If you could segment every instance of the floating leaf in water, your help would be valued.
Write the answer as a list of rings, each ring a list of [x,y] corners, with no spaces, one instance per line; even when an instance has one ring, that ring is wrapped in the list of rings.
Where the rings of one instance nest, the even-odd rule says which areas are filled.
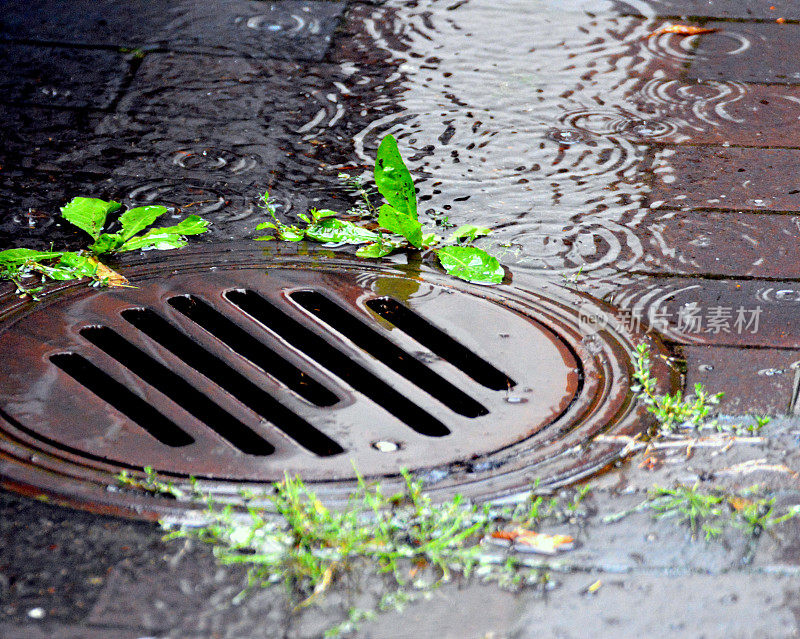
[[[133,237],[116,250],[122,252],[140,249],[151,249],[166,250],[183,247],[188,243],[184,236],[188,235],[201,234],[207,231],[208,221],[196,215],[191,215],[176,225],[169,227],[161,227],[152,229],[142,235]]]
[[[657,36],[663,34],[675,34],[684,36],[704,34],[719,31],[715,28],[701,27],[689,25],[670,25],[661,28],[647,35],[646,38]]]
[[[67,221],[88,233],[93,239],[97,240],[104,226],[108,214],[119,209],[121,205],[113,201],[106,201],[96,198],[76,197],[61,209],[61,214]]]
[[[464,280],[483,283],[501,283],[505,273],[497,259],[481,249],[475,247],[459,246],[449,246],[435,251],[444,269],[450,274]]]

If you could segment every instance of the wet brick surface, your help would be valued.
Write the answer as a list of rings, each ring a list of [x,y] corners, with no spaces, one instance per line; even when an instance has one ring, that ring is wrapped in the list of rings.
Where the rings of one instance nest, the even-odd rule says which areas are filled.
[[[660,331],[669,339],[677,343],[699,344],[715,346],[753,346],[783,348],[800,348],[800,338],[796,331],[797,311],[800,306],[800,284],[792,281],[770,281],[723,279],[656,278],[623,288],[608,297],[608,301],[629,310],[635,320],[639,319]]]
[[[0,99],[9,102],[64,107],[82,107],[105,108],[110,106],[120,89],[129,67],[125,54],[111,51],[23,45],[19,44],[0,44]]]
[[[708,146],[664,148],[657,153],[653,167],[655,178],[650,200],[672,207],[700,207],[724,209],[800,211],[800,189],[794,177],[800,166],[800,149],[766,149]]]
[[[800,15],[800,10],[795,2],[788,0],[649,0],[645,3],[626,3],[620,0],[618,10],[635,15],[649,15],[696,17],[711,17],[739,19],[751,19],[774,20],[779,18],[790,19],[797,19]]]
[[[708,80],[765,83],[797,84],[800,80],[800,71],[792,54],[800,45],[800,33],[794,24],[713,22],[703,24],[709,28],[717,28],[718,32],[700,35],[698,46],[693,52],[692,60],[686,77],[693,80]]]
[[[800,219],[792,215],[760,213],[726,212],[703,210],[676,211],[655,209],[642,221],[638,235],[645,247],[642,271],[650,273],[775,278],[800,278],[800,266],[796,258],[796,247],[800,241]]]
[[[780,414],[791,413],[794,390],[798,380],[798,368],[800,364],[800,351],[794,350],[722,348],[705,346],[684,346],[681,351],[686,360],[692,363],[686,373],[686,385],[690,390],[698,381],[710,390],[724,390],[725,396],[720,405],[722,412],[738,414]]]
[[[800,129],[800,87],[780,85],[744,84],[735,82],[721,83],[714,81],[689,81],[671,80],[661,89],[671,98],[656,105],[644,103],[643,108],[655,111],[656,121],[663,120],[669,123],[671,130],[657,138],[659,142],[672,143],[784,147],[796,147]]]
[[[136,48],[150,48],[164,45],[177,49],[187,49],[226,54],[243,53],[257,57],[321,60],[327,51],[334,30],[344,9],[344,3],[336,2],[293,1],[271,2],[252,0],[227,0],[211,3],[200,0],[141,0],[122,4],[114,0],[83,0],[73,3],[69,12],[54,11],[51,2],[16,0],[4,4],[4,14],[0,23],[0,38]]]

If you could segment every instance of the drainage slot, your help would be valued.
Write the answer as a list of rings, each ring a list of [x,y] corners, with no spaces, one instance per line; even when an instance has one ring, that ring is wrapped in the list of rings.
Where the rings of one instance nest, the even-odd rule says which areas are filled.
[[[225,293],[225,297],[236,306],[340,378],[420,434],[437,437],[446,436],[451,432],[445,425],[410,401],[372,373],[348,358],[318,335],[278,309],[259,295],[251,291],[232,290]],[[179,310],[183,307],[193,307],[194,298],[176,297],[169,300]]]
[[[207,304],[192,297],[172,297],[168,302],[184,315],[207,331],[239,355],[257,366],[308,401],[318,406],[324,407],[336,404],[340,400],[335,394],[289,362],[285,360],[258,340]]]
[[[274,447],[187,382],[151,357],[138,349],[107,327],[86,327],[79,332],[83,337],[127,368],[147,383],[174,401],[244,453],[254,455],[268,455],[274,452]]]
[[[137,395],[80,355],[72,353],[51,355],[50,361],[56,366],[100,398],[133,421],[161,443],[171,447],[185,446],[193,443],[194,439]]]
[[[316,291],[295,291],[288,296],[310,313],[349,339],[359,347],[407,379],[457,413],[472,418],[488,414],[485,407],[397,346],[327,298]]]
[[[142,309],[130,309],[122,312],[122,317],[136,328],[171,352],[188,365],[201,373],[272,424],[309,451],[319,456],[330,456],[345,452],[341,446],[273,398],[243,375],[202,347],[153,311]]]
[[[366,302],[367,306],[377,314],[407,334],[435,354],[448,362],[485,387],[494,390],[507,390],[516,386],[516,382],[435,326],[410,309],[391,298],[375,298]]]

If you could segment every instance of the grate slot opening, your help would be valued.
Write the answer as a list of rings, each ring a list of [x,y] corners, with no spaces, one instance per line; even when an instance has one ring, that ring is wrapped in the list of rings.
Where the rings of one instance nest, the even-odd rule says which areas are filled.
[[[225,293],[225,297],[236,306],[337,376],[344,380],[354,388],[419,433],[427,436],[440,437],[448,435],[450,430],[437,419],[411,402],[385,382],[349,358],[318,335],[292,318],[252,291],[231,290]],[[190,305],[188,298],[171,298],[170,303],[176,302],[184,306]]]
[[[488,410],[482,405],[386,338],[367,326],[328,298],[316,291],[295,291],[288,296],[310,313],[349,339],[359,347],[404,377],[455,412],[470,418],[488,414]]]
[[[97,396],[133,421],[161,443],[171,447],[185,446],[193,443],[194,439],[137,395],[80,355],[73,353],[51,355],[50,360],[53,364]]]
[[[318,456],[331,456],[345,452],[341,446],[286,407],[225,362],[209,352],[153,311],[145,309],[129,309],[120,313],[124,319],[187,364],[215,383],[294,440],[300,445]]]
[[[325,407],[338,403],[339,399],[333,392],[276,353],[257,339],[206,303],[192,303],[189,297],[178,296],[170,299],[169,303],[180,312],[246,360],[255,365],[299,395],[316,406]]]
[[[366,302],[367,306],[378,315],[395,326],[438,356],[447,361],[484,387],[494,390],[508,390],[517,385],[515,381],[441,330],[407,307],[391,298],[375,298]]]
[[[148,384],[161,392],[220,435],[243,453],[253,455],[268,455],[274,453],[274,447],[260,436],[215,403],[185,380],[127,341],[107,327],[94,326],[81,329],[80,334],[91,343],[131,371]]]

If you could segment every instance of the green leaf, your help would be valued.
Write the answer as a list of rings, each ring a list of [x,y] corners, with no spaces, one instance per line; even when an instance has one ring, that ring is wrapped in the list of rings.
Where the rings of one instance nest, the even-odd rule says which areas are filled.
[[[302,241],[305,237],[305,230],[294,226],[282,225],[278,230],[278,236],[281,240],[297,242]]]
[[[426,233],[422,235],[422,243],[423,247],[429,247],[436,244],[440,243],[442,238],[433,232],[429,232],[431,233]]]
[[[76,197],[61,209],[62,216],[72,224],[83,230],[96,240],[99,236],[105,223],[108,214],[120,208],[120,204],[113,201],[106,201],[96,198]]]
[[[505,275],[504,271],[497,259],[481,249],[473,247],[451,246],[438,249],[436,253],[444,269],[453,276],[469,281],[485,283],[500,283]]]
[[[167,250],[184,247],[188,242],[181,234],[165,231],[158,229],[153,229],[142,235],[133,237],[116,250],[119,252],[124,252],[142,249]]]
[[[406,238],[411,245],[417,248],[421,248],[422,244],[422,225],[417,219],[397,210],[388,204],[384,204],[379,211],[378,222],[380,226],[394,233],[401,235]]]
[[[470,224],[459,226],[449,237],[448,242],[455,243],[465,240],[468,242],[472,242],[478,237],[489,235],[492,232],[490,228]]]
[[[203,233],[207,232],[208,221],[193,214],[175,226],[153,228],[142,235],[133,237],[116,250],[120,252],[142,249],[149,249],[168,250],[185,246],[187,242],[183,236]]]
[[[262,230],[266,228],[276,229],[278,228],[276,224],[272,222],[262,222],[256,226],[256,230]]]
[[[58,251],[39,251],[31,249],[21,248],[16,249],[11,249],[0,251],[0,264],[22,264],[29,262],[45,260],[57,258],[62,256],[64,252]]]
[[[102,233],[97,239],[89,248],[90,251],[95,254],[102,254],[111,252],[117,250],[124,242],[124,241],[120,234],[110,234]]]
[[[361,247],[356,252],[356,256],[363,258],[379,258],[388,255],[398,247],[391,244],[375,242],[377,243],[371,243]]]
[[[33,268],[51,279],[61,281],[93,276],[97,269],[97,262],[90,257],[78,253],[70,252],[64,252],[56,264],[49,266],[40,263],[36,263]]]
[[[208,229],[209,221],[196,215],[191,215],[186,218],[176,225],[169,227],[160,227],[152,229],[148,233],[152,232],[163,233],[170,233],[182,235],[192,235],[205,233]]]
[[[162,206],[143,206],[127,210],[119,219],[122,229],[120,235],[123,242],[149,226],[159,217],[168,211],[167,207]]]
[[[94,275],[97,269],[97,261],[90,256],[79,253],[71,252],[65,252],[59,260],[58,265],[67,268],[73,269],[73,271],[81,277]]]
[[[388,135],[383,138],[377,153],[374,174],[376,186],[387,202],[393,206],[396,210],[409,216],[415,220],[418,218],[416,196],[412,178],[400,154],[395,137]]]
[[[340,215],[336,211],[325,209],[320,210],[311,208],[310,212],[312,217],[315,222],[316,222],[322,219]]]
[[[340,220],[336,218],[328,217],[308,227],[305,231],[306,235],[311,239],[321,242],[327,242],[357,244],[380,241],[380,235],[367,229],[358,226],[348,221]]]

